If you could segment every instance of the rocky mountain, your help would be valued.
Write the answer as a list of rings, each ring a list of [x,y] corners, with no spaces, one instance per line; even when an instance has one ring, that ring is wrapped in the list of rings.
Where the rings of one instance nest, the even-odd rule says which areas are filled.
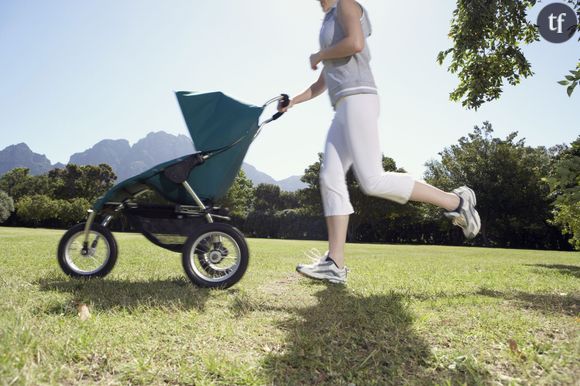
[[[247,163],[243,163],[242,168],[248,178],[256,185],[263,183],[268,184],[272,184],[280,186],[281,190],[286,191],[295,191],[306,187],[307,185],[300,180],[301,176],[292,176],[282,180],[277,181],[273,178],[267,174],[258,170],[253,166]]]
[[[114,140],[108,139],[100,141],[89,149],[71,156],[69,162],[80,165],[97,165],[103,163],[109,164],[118,176],[118,181],[126,179],[161,163],[193,152],[193,145],[191,139],[184,135],[173,135],[160,131],[151,133],[131,146],[128,141],[124,139]],[[34,153],[26,144],[22,143],[17,145],[12,145],[0,151],[0,175],[16,167],[27,167],[33,175],[43,174],[54,168],[62,168],[66,165],[59,163],[54,165],[43,155]],[[275,184],[280,186],[282,190],[294,191],[307,186],[300,181],[300,176],[293,176],[278,182],[270,176],[258,170],[252,165],[245,163],[241,167],[254,185],[262,183]]]
[[[308,187],[305,183],[300,180],[302,176],[292,176],[285,179],[276,182],[276,184],[280,186],[281,190],[288,191],[292,192],[301,189]]]
[[[20,143],[15,145],[11,145],[0,151],[0,175],[1,175],[14,168],[23,167],[29,168],[32,175],[37,175],[46,173],[53,168],[50,162],[44,154],[35,153],[24,143]]]
[[[81,153],[76,153],[71,156],[69,162],[80,165],[96,165],[102,163],[106,163],[110,165],[118,176],[118,180],[123,180],[140,173],[155,165],[193,152],[193,144],[189,137],[182,135],[175,136],[161,131],[160,132],[150,133],[147,136],[131,146],[127,140],[105,140],[101,141],[89,149]]]
[[[243,162],[242,169],[248,178],[252,181],[255,186],[262,183],[267,184],[276,184],[276,180],[267,174],[262,172],[258,170],[253,166]]]

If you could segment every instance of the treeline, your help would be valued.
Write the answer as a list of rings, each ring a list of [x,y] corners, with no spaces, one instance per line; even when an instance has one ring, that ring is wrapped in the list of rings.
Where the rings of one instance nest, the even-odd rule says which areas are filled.
[[[0,194],[0,208],[6,203],[5,208],[12,202],[12,210],[16,212],[11,216],[5,216],[6,225],[60,228],[67,228],[86,219],[87,211],[97,198],[113,186],[116,177],[111,167],[105,163],[98,166],[81,166],[70,164],[63,169],[55,169],[44,175],[30,176],[28,168],[15,168],[4,174],[0,179],[0,191],[5,192],[4,201]],[[3,219],[0,214],[0,224]],[[8,210],[4,212],[12,212]]]
[[[567,250],[573,247],[580,249],[580,137],[570,145],[561,145],[550,148],[526,146],[524,139],[517,139],[517,133],[511,133],[505,139],[494,137],[491,124],[485,122],[482,127],[475,127],[471,133],[440,153],[441,159],[427,162],[426,181],[446,191],[467,184],[477,192],[478,208],[482,221],[481,235],[469,244],[502,247]],[[255,187],[241,170],[226,196],[218,204],[227,207],[235,225],[252,237],[299,239],[325,239],[327,235],[322,209],[318,179],[321,163],[320,154],[319,161],[308,167],[302,179],[308,187],[295,192],[283,192],[278,186],[262,184]],[[95,199],[111,187],[115,177],[109,165],[85,166],[68,165],[65,169],[52,171],[45,176],[29,176],[26,169],[15,169],[0,178],[0,188],[13,199],[16,212],[8,221],[12,225],[66,227],[85,218],[86,210]],[[444,218],[440,209],[428,205],[413,203],[402,205],[363,195],[353,175],[349,172],[347,179],[350,197],[356,212],[351,217],[348,234],[349,241],[461,245],[465,243],[462,233]],[[391,158],[383,157],[384,170],[404,172]],[[127,223],[121,219],[112,224],[116,229],[129,230]],[[2,210],[2,195],[0,195],[0,222]]]

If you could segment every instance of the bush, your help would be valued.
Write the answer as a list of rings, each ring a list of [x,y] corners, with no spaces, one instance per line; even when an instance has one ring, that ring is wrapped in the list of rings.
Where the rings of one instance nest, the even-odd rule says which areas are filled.
[[[25,196],[20,199],[16,205],[17,215],[23,222],[34,226],[38,226],[42,224],[47,224],[68,227],[85,219],[87,210],[91,205],[85,198],[76,198],[69,200],[56,200],[44,195],[34,195],[32,196]]]
[[[13,200],[8,194],[1,190],[0,191],[0,224],[6,221],[10,216],[13,211],[14,213],[14,204]]]
[[[16,206],[17,216],[24,222],[34,226],[38,226],[43,222],[49,219],[55,218],[56,208],[55,200],[45,195],[33,195],[21,197]]]
[[[71,200],[58,200],[57,207],[57,218],[62,226],[69,227],[75,224],[85,220],[87,216],[87,211],[91,206],[90,202],[84,198],[76,198]]]

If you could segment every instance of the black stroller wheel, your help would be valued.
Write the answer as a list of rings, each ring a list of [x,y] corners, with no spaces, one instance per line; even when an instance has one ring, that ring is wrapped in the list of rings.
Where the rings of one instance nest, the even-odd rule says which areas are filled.
[[[210,223],[199,227],[188,239],[184,246],[182,260],[184,270],[192,282],[200,287],[219,288],[227,288],[237,283],[246,271],[249,260],[249,250],[243,235],[235,228],[228,224],[222,223]]]
[[[99,224],[92,224],[89,236],[88,245],[84,249],[84,243],[85,239],[84,232],[85,224],[81,223],[74,226],[67,231],[61,239],[58,249],[57,258],[60,266],[64,273],[72,277],[81,277],[85,278],[98,277],[105,277],[113,268],[117,259],[117,244],[111,232],[105,227]]]

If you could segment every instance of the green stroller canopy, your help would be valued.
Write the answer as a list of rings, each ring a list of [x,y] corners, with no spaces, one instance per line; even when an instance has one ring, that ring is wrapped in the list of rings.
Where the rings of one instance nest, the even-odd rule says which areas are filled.
[[[183,116],[197,152],[205,152],[233,146],[224,151],[217,153],[192,170],[187,181],[201,199],[215,200],[225,195],[233,182],[241,166],[248,149],[259,127],[258,120],[263,111],[263,107],[251,106],[235,100],[220,92],[198,94],[179,90],[176,94]],[[172,182],[163,175],[164,169],[181,161],[186,157],[181,157],[156,166],[138,175],[119,183],[98,200],[92,209],[99,210],[108,202],[120,202],[146,189],[153,189],[170,201],[181,204],[196,205],[183,186]]]

